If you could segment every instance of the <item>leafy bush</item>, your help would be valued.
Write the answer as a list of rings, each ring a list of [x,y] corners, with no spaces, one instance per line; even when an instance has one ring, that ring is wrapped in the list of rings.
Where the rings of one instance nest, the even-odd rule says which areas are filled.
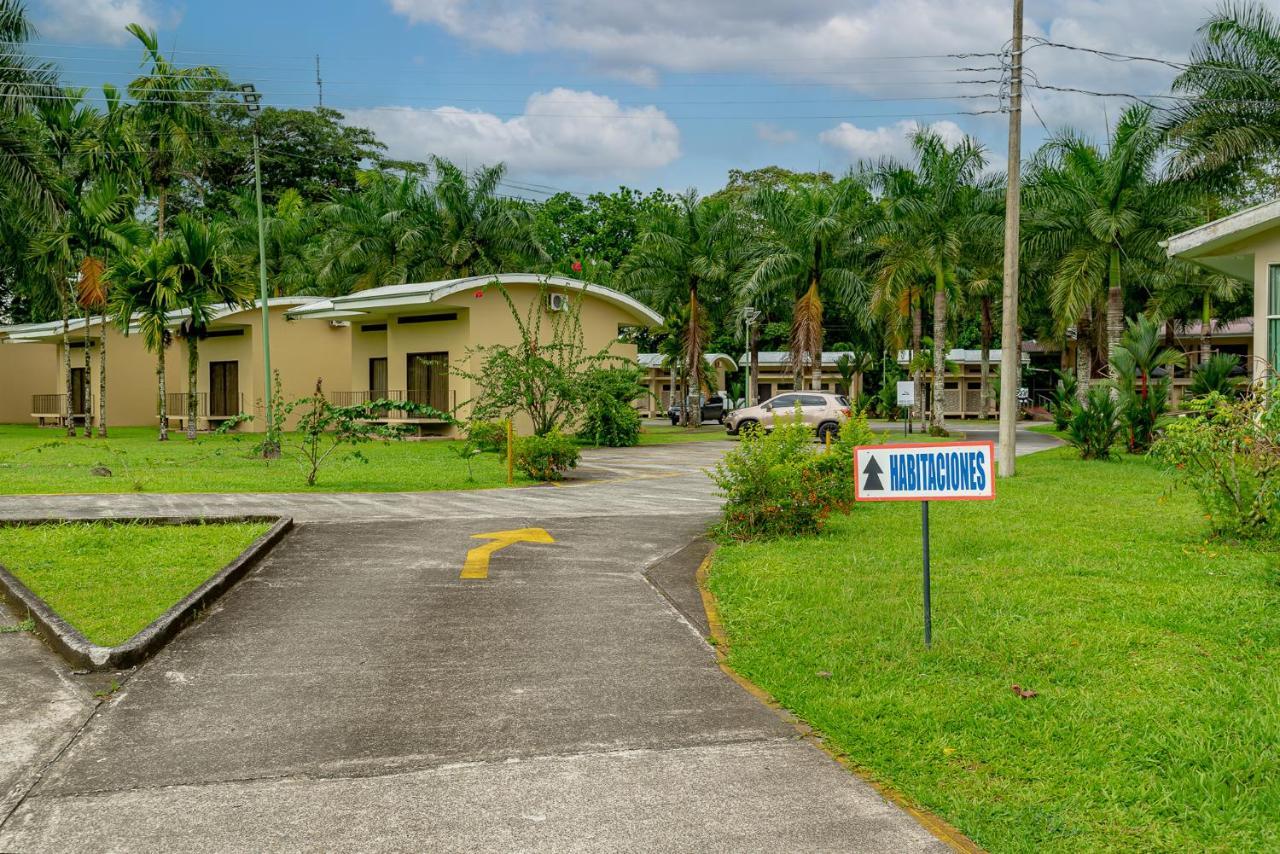
[[[819,493],[833,510],[847,512],[855,503],[853,468],[855,448],[861,445],[874,444],[878,441],[869,426],[865,414],[858,414],[843,424],[836,438],[825,452],[814,454],[809,467],[811,480],[817,484]]]
[[[1112,388],[1106,384],[1099,384],[1090,387],[1085,401],[1074,403],[1071,417],[1066,427],[1066,441],[1079,451],[1082,459],[1110,459],[1121,428],[1119,407],[1112,395]]]
[[[875,442],[863,415],[848,420],[829,449],[815,448],[813,429],[798,419],[778,419],[772,432],[753,430],[745,432],[737,448],[727,453],[710,474],[726,500],[722,520],[716,527],[717,534],[726,538],[744,540],[817,533],[832,511],[846,511],[853,505],[853,450],[857,445]]]
[[[1180,483],[1194,488],[1215,532],[1248,537],[1257,536],[1280,537],[1280,399],[1274,391],[1269,394],[1260,392],[1239,400],[1213,393],[1186,403],[1193,414],[1170,423],[1152,450],[1152,456],[1163,463]]]
[[[1122,383],[1120,398],[1121,419],[1127,435],[1127,442],[1130,453],[1147,453],[1158,433],[1166,425],[1169,396],[1169,379],[1162,378],[1151,381],[1144,386],[1136,387],[1131,383]]]
[[[640,382],[641,371],[634,367],[619,368],[598,368],[590,370],[583,379],[583,394],[584,416],[577,436],[598,446],[628,447],[639,443],[641,421],[639,413],[631,404],[647,390]]]
[[[1224,397],[1230,397],[1238,394],[1244,381],[1243,376],[1237,374],[1241,361],[1238,355],[1225,353],[1215,353],[1207,361],[1195,366],[1188,392],[1190,396],[1201,397],[1215,393]]]
[[[1055,370],[1057,380],[1052,393],[1048,409],[1053,419],[1055,431],[1065,431],[1071,418],[1073,409],[1076,402],[1078,386],[1074,373],[1062,370]]]
[[[489,452],[505,454],[507,441],[507,426],[505,422],[474,419],[467,424],[467,441],[483,452]]]
[[[542,481],[560,481],[568,469],[576,467],[579,459],[579,449],[575,439],[553,430],[542,436],[524,436],[516,439],[515,464],[532,478]]]

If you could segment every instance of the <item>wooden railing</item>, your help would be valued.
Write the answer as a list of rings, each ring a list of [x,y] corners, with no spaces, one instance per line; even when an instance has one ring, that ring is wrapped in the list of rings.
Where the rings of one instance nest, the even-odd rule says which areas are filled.
[[[236,411],[232,412],[210,412],[210,402],[208,392],[196,392],[196,418],[229,418],[244,412],[244,393],[239,393]],[[170,392],[166,394],[167,415],[171,418],[182,418],[188,415],[188,402],[193,394],[186,392]]]
[[[329,393],[328,398],[335,406],[349,406],[365,404],[375,400],[406,401],[428,406],[430,402],[427,394],[418,390],[371,390],[369,391],[338,391]],[[380,411],[379,420],[410,420],[428,422],[434,422],[438,419],[425,418],[402,409],[388,409]]]

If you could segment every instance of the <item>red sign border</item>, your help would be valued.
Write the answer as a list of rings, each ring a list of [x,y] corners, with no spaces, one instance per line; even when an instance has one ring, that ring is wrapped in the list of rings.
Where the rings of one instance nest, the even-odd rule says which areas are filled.
[[[996,498],[996,480],[994,476],[996,467],[994,442],[978,440],[974,441],[898,443],[855,446],[852,462],[856,502],[931,501],[990,501]],[[923,497],[919,496],[864,497],[861,491],[857,460],[858,451],[864,449],[924,448],[937,449],[948,447],[984,447],[988,450],[992,473],[991,484],[991,494],[986,496]]]

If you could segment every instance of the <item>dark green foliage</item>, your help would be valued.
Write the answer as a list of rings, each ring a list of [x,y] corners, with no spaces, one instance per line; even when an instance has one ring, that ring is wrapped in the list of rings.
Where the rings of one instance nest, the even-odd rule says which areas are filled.
[[[553,430],[543,435],[522,436],[516,440],[515,462],[518,467],[532,478],[541,481],[560,481],[568,469],[576,467],[580,456],[577,442],[571,437],[563,435],[557,430]]]
[[[1074,373],[1062,370],[1055,370],[1057,381],[1052,392],[1049,409],[1056,430],[1063,431],[1067,429],[1077,397],[1077,383]]]
[[[577,434],[579,438],[597,446],[628,447],[639,444],[640,428],[640,415],[632,403],[647,391],[640,381],[642,374],[638,368],[628,366],[616,368],[599,368],[589,371],[583,379],[584,393],[584,416]]]
[[[506,452],[507,438],[507,426],[505,422],[488,420],[473,419],[467,423],[467,441],[483,451],[502,454]]]
[[[1280,398],[1274,392],[1253,394],[1239,400],[1214,393],[1187,402],[1193,414],[1171,423],[1151,451],[1181,483],[1194,489],[1215,532],[1240,536],[1263,536],[1280,539]]]
[[[709,474],[725,498],[723,517],[715,529],[718,535],[729,540],[749,540],[819,533],[831,512],[847,512],[853,505],[852,459],[854,447],[875,441],[863,417],[859,416],[847,422],[829,449],[815,448],[813,428],[797,419],[780,419],[772,432],[753,430],[745,432],[737,448],[729,452]]]
[[[1192,396],[1201,397],[1213,394],[1229,397],[1238,394],[1243,384],[1243,376],[1237,373],[1240,366],[1240,359],[1236,354],[1216,353],[1206,361],[1196,366],[1193,371],[1192,380],[1187,392]]]
[[[1086,400],[1073,405],[1071,417],[1066,427],[1066,440],[1079,451],[1082,459],[1111,459],[1114,453],[1114,447],[1121,431],[1121,412],[1117,401],[1113,396],[1113,389],[1106,385],[1095,385],[1090,388]]]

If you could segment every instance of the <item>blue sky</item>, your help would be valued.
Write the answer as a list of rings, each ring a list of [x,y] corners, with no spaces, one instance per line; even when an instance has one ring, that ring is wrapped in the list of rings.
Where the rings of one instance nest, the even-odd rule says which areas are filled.
[[[791,4],[774,0],[658,0],[612,4],[589,0],[259,0],[31,0],[31,11],[42,33],[31,51],[58,60],[72,81],[96,88],[106,79],[123,84],[137,71],[140,51],[122,27],[134,20],[159,30],[163,48],[181,63],[217,63],[236,78],[255,82],[271,105],[312,107],[316,102],[314,55],[320,54],[325,103],[378,132],[396,154],[419,159],[435,152],[472,165],[504,159],[521,194],[536,197],[551,188],[593,192],[618,186],[716,189],[730,169],[770,165],[841,172],[862,157],[910,156],[905,134],[918,124],[933,125],[947,137],[972,134],[991,149],[992,168],[1004,168],[1007,119],[1001,114],[973,115],[999,106],[1000,51],[1008,37],[1009,0],[973,0],[964,4],[927,0],[820,0]],[[1139,0],[1043,0],[1028,4],[1027,34],[1084,47],[1182,61],[1210,5],[1200,0],[1166,0],[1157,17]],[[1041,46],[1028,53],[1027,64],[1042,84],[1138,94],[1164,94],[1174,71],[1153,62],[1115,62],[1076,51]],[[1034,88],[1025,124],[1028,151],[1050,130],[1067,125],[1100,135],[1125,101]]]

